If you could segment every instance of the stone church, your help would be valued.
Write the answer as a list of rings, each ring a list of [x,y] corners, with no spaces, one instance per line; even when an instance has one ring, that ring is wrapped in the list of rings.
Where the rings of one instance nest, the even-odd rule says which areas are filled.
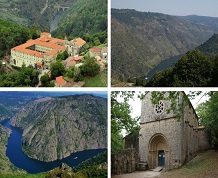
[[[152,169],[161,166],[165,169],[172,169],[177,168],[190,160],[195,157],[198,151],[205,150],[210,148],[210,146],[207,135],[203,128],[198,126],[198,117],[192,105],[188,100],[188,102],[183,109],[177,107],[177,111],[180,113],[179,118],[174,112],[169,110],[171,105],[170,101],[162,100],[157,103],[159,104],[152,104],[151,97],[151,92],[149,92],[142,101],[141,109],[140,128],[138,134],[131,134],[127,136],[123,139],[123,146],[124,150],[120,152],[120,156],[116,156],[112,155],[112,173],[117,173],[132,172],[132,170],[136,170],[141,168],[141,165],[146,165],[146,169]],[[122,152],[129,150],[129,155],[134,154],[137,158],[134,160],[131,158],[126,157],[127,162],[135,163],[124,166],[121,159],[119,163],[122,165],[118,165],[118,170],[116,163],[119,161],[115,158],[122,158]],[[184,100],[185,92],[180,92],[178,97],[178,103],[182,103]],[[122,166],[126,168],[125,170],[122,170]]]

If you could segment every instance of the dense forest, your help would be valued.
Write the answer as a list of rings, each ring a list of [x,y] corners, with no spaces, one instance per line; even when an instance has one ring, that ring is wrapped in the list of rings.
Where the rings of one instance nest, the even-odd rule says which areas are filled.
[[[151,80],[146,86],[167,87],[201,87],[214,86],[218,86],[218,81],[217,77],[218,73],[218,56],[209,58],[204,54],[198,50],[194,50],[188,52],[177,62],[173,68],[170,68],[163,71],[157,72]]]
[[[106,31],[107,29],[107,1],[105,0],[77,0],[77,2],[68,10],[62,15],[60,20],[59,21],[59,28],[52,33],[55,36],[62,36],[66,35],[71,37],[75,37],[79,36],[82,37],[86,34],[87,35],[92,35],[96,33]]]
[[[38,37],[39,33],[36,29],[29,29],[25,27],[21,26],[7,20],[1,19],[0,20],[0,58],[4,57],[6,55],[10,54],[10,50],[15,46],[19,45],[25,42],[29,39]]]
[[[26,0],[10,0],[12,1],[6,0],[3,1],[1,0],[0,4],[3,9],[4,10],[0,12],[0,17],[7,19],[8,19],[21,25],[30,26],[34,24],[40,29],[45,31],[49,31],[50,21],[51,23],[52,18],[55,14],[57,12],[57,8],[63,6],[69,6],[73,4],[75,0],[69,1],[71,0],[30,0],[32,1]]]
[[[174,67],[156,73],[154,76],[145,86],[172,87],[172,86],[176,87],[177,86],[182,87],[187,86],[191,87],[196,86],[200,86],[204,87],[209,86],[218,86],[217,74],[218,74],[217,70],[218,60],[218,34],[214,34],[211,38],[202,44],[194,50],[188,52],[184,55],[176,63]]]

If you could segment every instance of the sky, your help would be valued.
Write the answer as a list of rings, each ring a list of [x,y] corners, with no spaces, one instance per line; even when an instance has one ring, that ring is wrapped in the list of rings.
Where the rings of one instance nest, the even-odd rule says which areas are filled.
[[[198,15],[205,16],[218,17],[218,9],[217,11],[218,5],[218,0],[111,0],[111,8],[124,9],[134,9],[138,11],[147,12],[157,12],[172,15],[177,15],[181,16],[190,15]]]

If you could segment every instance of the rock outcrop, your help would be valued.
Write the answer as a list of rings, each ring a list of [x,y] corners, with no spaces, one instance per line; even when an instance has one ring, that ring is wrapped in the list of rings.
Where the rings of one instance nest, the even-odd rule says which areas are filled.
[[[29,157],[43,161],[53,161],[57,159],[61,159],[70,155],[71,153],[88,149],[92,149],[107,148],[107,99],[90,95],[73,95],[75,96],[56,97],[37,100],[28,104],[19,111],[11,120],[11,126],[22,127],[23,131],[22,146],[23,150]]]

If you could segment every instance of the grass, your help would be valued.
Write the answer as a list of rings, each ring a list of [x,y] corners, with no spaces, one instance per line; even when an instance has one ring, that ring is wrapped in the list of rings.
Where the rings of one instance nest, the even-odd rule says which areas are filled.
[[[107,85],[107,71],[106,71],[102,72],[103,73],[97,75],[93,77],[84,77],[83,81],[85,82],[84,88],[85,87],[106,87]],[[104,78],[105,81],[104,82],[102,78]],[[106,85],[105,83],[106,80]]]
[[[180,168],[166,172],[161,174],[160,178],[203,178],[209,178],[218,177],[218,166],[217,162],[218,158],[218,152],[216,152],[213,150],[208,150],[208,151],[201,153],[192,160]]]
[[[0,174],[0,178],[44,178],[46,174],[47,173],[41,173],[37,174]]]

